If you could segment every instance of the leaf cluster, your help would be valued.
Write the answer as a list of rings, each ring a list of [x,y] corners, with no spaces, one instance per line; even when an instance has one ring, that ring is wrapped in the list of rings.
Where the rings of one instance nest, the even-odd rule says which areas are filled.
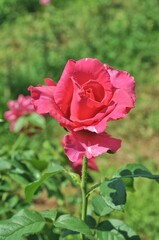
[[[126,191],[134,189],[134,179],[140,177],[154,180],[159,182],[159,175],[154,175],[148,170],[140,164],[127,164],[113,175],[112,179],[106,179],[102,182],[90,188],[87,195],[88,199],[92,195],[91,202],[92,200],[92,205],[95,216],[87,216],[86,224],[78,218],[72,215],[59,213],[57,210],[46,211],[42,213],[38,213],[34,211],[28,210],[22,211],[10,219],[0,223],[0,231],[2,235],[1,240],[13,240],[15,236],[21,239],[21,237],[37,233],[43,230],[45,233],[44,225],[52,222],[52,237],[55,232],[60,237],[66,240],[68,236],[73,236],[77,234],[77,240],[79,235],[79,233],[85,235],[87,239],[91,240],[95,239],[106,240],[104,239],[127,240],[140,240],[140,237],[128,226],[121,220],[111,218],[111,212],[115,210],[123,211],[126,203]],[[66,171],[63,167],[56,165],[42,175],[40,179],[30,184],[26,188],[26,196],[29,201],[35,192],[46,180],[48,178]],[[80,184],[78,177],[74,176],[73,180],[75,179],[76,183]],[[9,222],[10,228],[6,232],[6,227]]]

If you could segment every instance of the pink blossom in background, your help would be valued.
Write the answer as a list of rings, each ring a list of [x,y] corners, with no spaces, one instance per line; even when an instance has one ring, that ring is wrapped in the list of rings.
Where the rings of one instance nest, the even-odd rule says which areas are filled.
[[[17,100],[10,100],[8,103],[8,105],[9,111],[5,112],[4,117],[6,120],[10,122],[10,130],[13,131],[14,129],[15,124],[17,120],[18,119],[23,116],[26,115],[30,114],[34,112],[35,112],[33,104],[31,102],[31,97],[29,96],[25,96],[21,94],[22,95],[19,95]]]
[[[51,2],[51,0],[39,0],[39,3],[43,5],[48,4],[52,3]]]

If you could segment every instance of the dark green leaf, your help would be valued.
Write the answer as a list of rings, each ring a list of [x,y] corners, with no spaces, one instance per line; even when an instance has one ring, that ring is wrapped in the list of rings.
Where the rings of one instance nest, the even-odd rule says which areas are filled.
[[[73,231],[75,231],[85,235],[88,239],[92,240],[94,239],[90,230],[88,226],[81,220],[80,219],[70,215],[61,215],[55,222],[55,224],[54,222],[55,227],[66,229]]]
[[[107,181],[105,181],[101,184],[100,189],[101,196],[102,196],[106,204],[113,209],[119,210],[123,210],[126,202],[126,192],[125,185],[122,179],[120,178],[114,178]]]
[[[25,192],[27,201],[31,201],[35,192],[45,181],[47,179],[50,177],[54,176],[55,174],[64,172],[65,170],[64,168],[58,165],[55,165],[51,167],[50,166],[49,170],[42,175],[39,180],[35,181],[32,183],[30,183],[27,187],[26,185]]]
[[[155,181],[159,182],[159,175],[154,175],[146,168],[142,165],[140,164],[128,164],[126,165],[122,168],[116,172],[116,173],[113,177],[131,178],[140,177],[152,179],[157,180]]]
[[[36,233],[42,230],[45,224],[45,221],[43,217],[37,212],[29,210],[23,210],[21,211],[10,219],[5,221],[0,222],[0,240],[13,240],[17,239],[18,240],[22,239],[23,236],[30,234]]]
[[[108,214],[112,211],[112,207],[111,209],[106,203],[103,197],[99,195],[95,196],[94,195],[92,199],[92,203],[95,213],[99,216],[104,216]]]
[[[133,230],[123,222],[124,221],[113,219],[109,219],[111,220],[104,221],[98,224],[97,229],[97,235],[100,240],[120,240],[140,240],[140,237],[136,234],[134,230]]]
[[[86,224],[90,227],[88,228],[94,229],[96,226],[96,221],[92,216],[88,215],[86,217]]]
[[[78,235],[80,237],[78,232],[69,230],[66,229],[66,231],[65,229],[61,235],[61,237],[67,239],[67,236],[71,237],[69,235],[76,235],[75,239],[79,240],[78,239]],[[70,239],[69,237],[68,239]],[[71,238],[71,239],[72,239],[73,238]]]

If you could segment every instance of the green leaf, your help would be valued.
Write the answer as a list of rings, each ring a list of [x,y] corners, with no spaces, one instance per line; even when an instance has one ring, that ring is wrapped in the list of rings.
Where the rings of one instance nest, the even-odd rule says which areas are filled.
[[[73,236],[69,236],[72,235],[76,235],[75,238],[77,240],[81,240],[80,235],[77,233],[79,232],[68,230],[67,229],[62,232],[60,240],[64,239],[63,238],[67,240],[73,240]],[[68,239],[67,237],[68,235]]]
[[[158,183],[159,181],[159,175],[154,175],[146,168],[142,165],[140,164],[128,164],[126,165],[117,171],[113,177],[131,178],[140,177],[151,179],[153,179],[157,181]]]
[[[11,207],[10,206],[8,207],[7,205],[7,208],[4,204],[2,209],[2,207],[0,207],[0,215],[2,215],[6,213],[11,211]]]
[[[19,200],[18,196],[14,195],[16,196],[13,195],[8,201],[7,199],[7,205],[8,205],[12,208],[16,206],[17,205]]]
[[[14,132],[18,132],[24,127],[28,124],[28,121],[26,116],[24,116],[19,118],[18,118],[14,126]]]
[[[14,181],[18,183],[24,187],[30,182],[25,178],[19,174],[14,173],[10,173],[9,175]]]
[[[36,113],[33,113],[29,115],[28,118],[29,123],[34,126],[44,129],[46,125],[45,118],[43,116]]]
[[[40,177],[41,178],[37,180],[32,183],[30,183],[27,187],[26,185],[25,191],[26,199],[27,201],[31,201],[35,192],[45,181],[47,179],[50,177],[54,176],[55,174],[65,172],[65,169],[62,167],[58,165],[55,165],[49,168],[48,172],[46,172]]]
[[[67,172],[67,173],[71,178],[76,185],[80,185],[80,181],[81,182],[79,174],[78,174],[71,172]]]
[[[48,164],[48,162],[44,160],[42,160],[38,158],[32,157],[34,158],[29,159],[29,160],[32,164],[34,167],[35,168],[42,172],[43,170],[47,168]]]
[[[86,218],[86,224],[90,227],[88,228],[95,229],[96,225],[96,221],[91,215],[87,215]]]
[[[109,219],[111,220],[104,221],[98,224],[97,229],[97,235],[100,240],[106,240],[104,239],[111,240],[140,240],[140,237],[136,234],[134,230],[133,230],[123,222],[124,221],[113,219]]]
[[[112,207],[111,209],[106,203],[103,197],[99,195],[95,196],[94,195],[92,199],[92,203],[95,213],[99,216],[104,216],[108,214],[112,211]]]
[[[134,178],[122,178],[122,179],[124,182],[127,190],[133,192],[135,191],[134,186]]]
[[[11,169],[12,166],[10,162],[9,163],[9,159],[5,158],[1,159],[0,157],[0,171],[3,171]]]
[[[125,240],[125,238],[116,231],[110,231],[112,232],[106,231],[107,232],[103,231],[97,231],[97,236],[99,240]]]
[[[100,188],[98,187],[102,184],[100,183],[98,183],[94,185],[88,190],[87,196],[91,195],[97,188]]]
[[[29,126],[38,127],[42,129],[44,129],[46,125],[45,118],[42,116],[36,113],[31,113],[33,114],[26,115],[21,117],[17,119],[16,124],[15,122],[14,132],[19,132],[20,130]],[[36,129],[32,128],[34,129],[31,130],[36,132]]]
[[[30,234],[37,233],[42,230],[45,224],[45,221],[43,217],[37,212],[29,210],[23,210],[21,211],[10,219],[5,221],[0,222],[0,240],[13,240],[17,239],[18,240],[22,239],[22,237],[27,235]]]
[[[126,202],[126,192],[125,185],[122,179],[120,178],[114,178],[107,181],[105,181],[101,184],[100,189],[101,196],[102,196],[106,204],[113,209],[122,211],[124,210],[124,206]]]
[[[55,221],[55,220],[57,216],[57,210],[47,210],[43,212],[41,212],[41,214],[44,218],[49,219],[53,221]]]
[[[64,215],[61,215],[54,223],[55,227],[66,229],[73,231],[75,231],[85,235],[88,239],[93,240],[94,240],[94,239],[91,232],[89,228],[83,221],[76,217],[72,216],[68,214]]]

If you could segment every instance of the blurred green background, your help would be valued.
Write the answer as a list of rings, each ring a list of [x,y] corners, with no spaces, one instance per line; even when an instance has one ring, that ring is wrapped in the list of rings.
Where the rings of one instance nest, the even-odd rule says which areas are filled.
[[[29,85],[35,85],[39,83],[43,84],[43,78],[49,77],[57,82],[68,59],[72,58],[76,60],[86,57],[97,58],[104,63],[107,63],[115,68],[128,71],[135,77],[137,98],[136,106],[126,119],[111,123],[109,123],[108,132],[114,136],[123,139],[123,144],[121,149],[116,155],[105,157],[99,158],[98,164],[102,174],[104,175],[107,169],[108,176],[115,169],[127,162],[141,162],[155,173],[159,173],[159,160],[158,156],[159,136],[159,45],[159,0],[88,0],[84,1],[80,0],[52,0],[50,4],[46,5],[41,5],[38,0],[0,0],[0,74],[0,113],[2,117],[7,108],[6,102],[10,99],[16,99],[20,93],[28,95],[27,89]],[[125,215],[121,217],[141,235],[142,239],[147,240],[159,240],[159,206],[158,202],[159,188],[156,182],[140,181],[136,181],[136,193],[131,195]],[[2,122],[1,135],[0,144],[5,144],[12,135],[8,134],[8,125]],[[99,179],[99,174],[94,176]]]

